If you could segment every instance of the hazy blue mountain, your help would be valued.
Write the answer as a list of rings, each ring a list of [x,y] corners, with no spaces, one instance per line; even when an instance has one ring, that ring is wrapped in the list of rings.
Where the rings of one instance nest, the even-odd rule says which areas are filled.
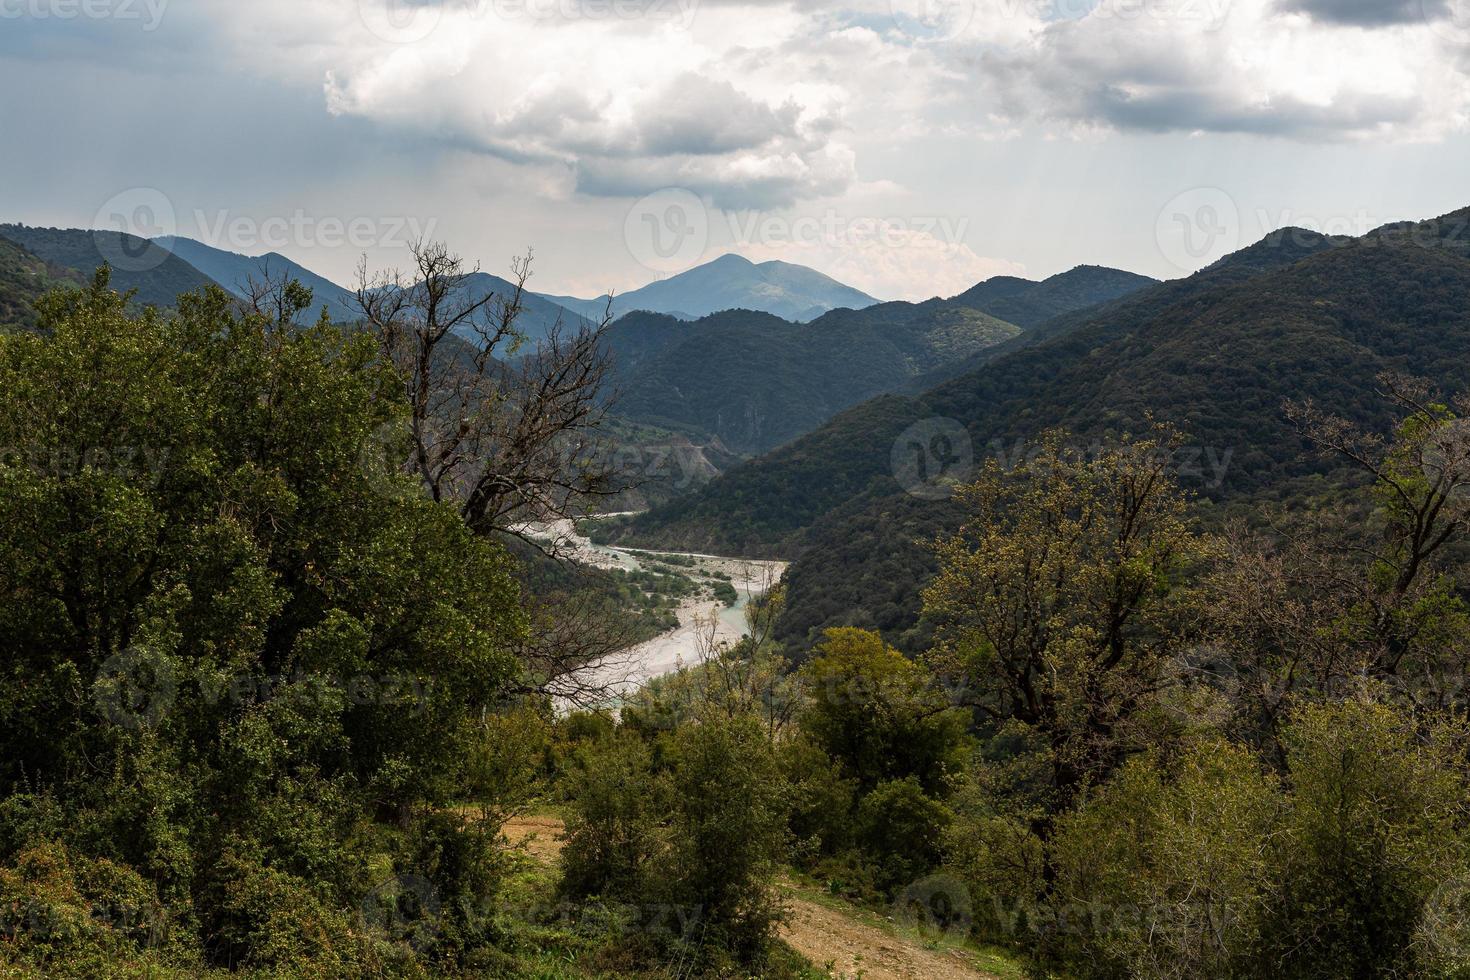
[[[862,309],[879,301],[810,268],[780,261],[757,263],[730,253],[698,267],[615,297],[612,310],[615,316],[638,310],[674,315],[684,319],[694,319],[734,308],[768,313],[789,321],[806,322],[836,308]],[[545,299],[594,319],[601,316],[608,303],[606,296],[591,300],[548,294]]]
[[[215,248],[195,240],[176,236],[165,236],[152,240],[158,245],[186,261],[236,295],[246,298],[249,281],[285,275],[297,280],[313,291],[313,314],[324,305],[334,322],[355,322],[360,316],[353,291],[334,283],[279,253],[251,256]]]
[[[145,239],[119,232],[31,227],[20,225],[0,225],[0,237],[8,238],[44,261],[75,270],[88,277],[104,263],[112,266],[111,286],[120,292],[136,290],[135,303],[163,307],[174,306],[179,295],[213,284],[214,280],[182,258]]]
[[[526,339],[519,353],[529,353],[536,343],[547,338],[555,325],[560,324],[564,331],[574,331],[589,323],[590,318],[568,309],[544,297],[528,291],[523,295],[521,315],[516,323]],[[506,279],[487,273],[479,272],[468,276],[461,297],[478,299],[488,294],[507,299],[514,293],[514,285]]]

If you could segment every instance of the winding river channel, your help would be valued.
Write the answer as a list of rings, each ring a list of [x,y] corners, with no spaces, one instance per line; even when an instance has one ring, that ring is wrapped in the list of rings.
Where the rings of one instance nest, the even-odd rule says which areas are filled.
[[[784,573],[788,563],[673,552],[656,552],[598,545],[577,531],[570,521],[546,527],[541,534],[584,565],[641,571],[661,556],[672,556],[682,561],[693,560],[691,565],[680,564],[677,570],[704,586],[727,580],[736,590],[737,600],[732,606],[704,595],[684,600],[678,608],[679,627],[588,667],[582,674],[582,680],[607,689],[613,705],[652,679],[697,662],[703,649],[710,641],[712,624],[714,643],[736,643],[747,631],[746,610],[751,600],[764,594]]]

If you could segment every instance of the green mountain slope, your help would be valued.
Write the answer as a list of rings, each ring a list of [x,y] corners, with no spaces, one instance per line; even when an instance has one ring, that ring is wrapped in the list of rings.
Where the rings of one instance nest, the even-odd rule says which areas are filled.
[[[41,259],[9,239],[0,238],[0,332],[16,329],[32,329],[36,326],[35,301],[50,289],[62,285],[79,285],[85,280],[77,271]]]
[[[313,314],[325,306],[333,322],[355,323],[361,314],[356,305],[354,292],[319,275],[279,253],[272,253],[253,257],[212,247],[191,239],[179,237],[164,237],[152,241],[190,264],[237,296],[247,297],[250,282],[285,276],[296,280],[313,291]]]
[[[1097,266],[1081,266],[1039,282],[1011,277],[996,277],[981,283],[952,299],[954,303],[976,309],[1027,329],[1066,313],[1107,302],[1156,284],[1157,280],[1125,271]]]
[[[143,306],[172,307],[181,293],[192,292],[215,282],[184,260],[148,240],[118,232],[29,227],[21,225],[0,225],[0,236],[8,238],[46,261],[74,269],[88,275],[105,263],[113,265],[112,287],[120,292],[137,289],[135,301]]]
[[[936,299],[925,304],[887,303],[860,311],[836,310],[803,325],[755,311],[731,309],[688,324],[654,314],[636,314],[615,323],[610,340],[619,388],[618,414],[634,421],[711,434],[736,453],[752,454],[766,451],[814,429],[841,410],[884,392],[896,390],[919,374],[1017,335],[1020,329],[980,312]]]
[[[799,545],[789,538],[865,491],[871,482],[889,474],[893,443],[908,426],[934,415],[921,397],[885,397],[844,412],[805,437],[729,473],[703,493],[641,517],[622,532],[633,539],[668,546],[687,541],[703,549],[771,557],[793,554]],[[1185,317],[1202,295],[1249,281],[1271,270],[1284,268],[1343,242],[1295,229],[1271,236],[1186,279],[1164,282],[1104,305],[1059,317],[971,357],[960,369],[952,365],[922,377],[953,374],[959,387],[1010,384],[1019,394],[1018,399],[1043,396],[1042,385],[1065,365],[1107,338],[1133,332],[1165,310],[1176,309]],[[943,391],[939,385],[928,385],[925,391]]]
[[[1387,424],[1373,389],[1376,373],[1391,368],[1429,376],[1450,390],[1470,386],[1470,261],[1465,258],[1467,211],[1409,228],[1386,229],[1346,244],[1299,232],[1273,237],[1182,283],[1168,283],[1119,304],[916,398],[885,398],[858,407],[794,444],[723,476],[701,493],[645,516],[620,533],[635,540],[797,557],[788,581],[790,600],[782,634],[801,644],[822,626],[845,623],[873,626],[900,640],[916,628],[917,596],[929,563],[914,541],[932,535],[946,518],[947,504],[908,495],[893,477],[891,455],[898,437],[913,423],[950,419],[965,429],[974,457],[1014,451],[1047,427],[1062,425],[1086,437],[1137,428],[1149,411],[1185,427],[1197,452],[1196,471],[1180,474],[1200,493],[1220,499],[1263,491],[1323,470],[1324,462],[1308,454],[1281,413],[1282,399],[1307,397],[1368,425]]]

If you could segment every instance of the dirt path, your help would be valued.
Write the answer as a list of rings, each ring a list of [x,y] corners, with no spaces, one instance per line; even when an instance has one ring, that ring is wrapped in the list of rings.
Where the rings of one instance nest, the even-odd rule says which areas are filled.
[[[841,911],[801,897],[788,886],[782,886],[782,894],[791,915],[781,930],[781,937],[819,969],[829,969],[834,978],[862,978],[866,980],[993,980],[992,975],[976,970],[956,954],[928,949],[913,941],[893,935],[876,924],[866,923]],[[564,826],[559,818],[551,816],[514,817],[502,828],[507,841],[542,862],[553,863],[562,851]]]
[[[502,828],[502,833],[511,845],[521,849],[531,856],[544,863],[553,864],[561,853],[563,846],[564,823],[560,818],[552,816],[521,816],[509,819]]]
[[[891,934],[880,927],[862,922],[838,910],[800,898],[786,890],[785,897],[791,915],[781,931],[781,937],[819,969],[828,969],[834,977],[874,980],[984,980],[992,975],[977,971],[956,954],[927,949],[911,941]]]

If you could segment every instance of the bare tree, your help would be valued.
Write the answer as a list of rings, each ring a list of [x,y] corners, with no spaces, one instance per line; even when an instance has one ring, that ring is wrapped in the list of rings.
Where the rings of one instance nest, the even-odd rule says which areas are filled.
[[[433,499],[455,503],[468,526],[480,534],[509,534],[544,548],[532,527],[582,515],[593,500],[619,493],[598,437],[611,398],[607,386],[610,363],[601,343],[612,316],[610,305],[599,322],[569,328],[558,319],[545,338],[530,347],[518,323],[524,313],[533,255],[513,260],[510,290],[475,294],[470,277],[478,273],[440,243],[419,243],[411,249],[415,267],[407,277],[395,271],[370,277],[365,261],[359,266],[357,301],[386,358],[399,370],[410,411],[408,469],[420,479]]]
[[[274,326],[283,327],[298,324],[300,316],[311,308],[313,297],[313,291],[293,278],[286,271],[274,272],[268,258],[260,260],[259,275],[252,274],[238,287],[242,294],[238,304],[243,312],[258,316]]]
[[[533,599],[529,602],[530,629],[518,652],[523,674],[512,693],[550,695],[561,707],[588,710],[606,709],[615,704],[626,691],[635,686],[639,660],[634,648],[638,638],[633,620],[609,615],[592,594],[584,593],[559,593],[545,600]]]

